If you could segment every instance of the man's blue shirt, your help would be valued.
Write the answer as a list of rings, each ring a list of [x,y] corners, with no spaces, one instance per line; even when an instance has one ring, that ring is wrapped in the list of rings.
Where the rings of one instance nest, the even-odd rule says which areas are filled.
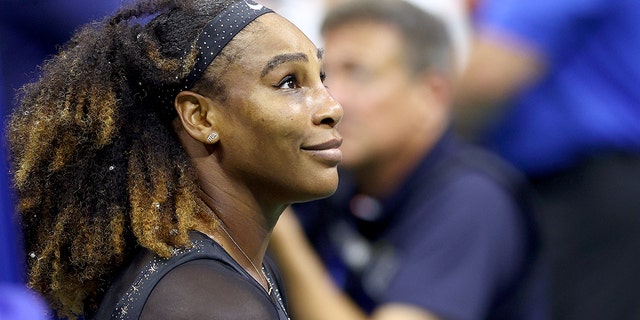
[[[543,291],[539,291],[542,280],[531,271],[536,260],[536,238],[535,227],[516,194],[521,185],[517,175],[488,154],[460,143],[448,135],[437,145],[396,192],[386,199],[375,199],[359,194],[357,186],[345,171],[341,172],[339,190],[330,198],[295,205],[295,209],[310,239],[336,283],[363,309],[370,312],[381,304],[400,303],[413,305],[445,318],[464,320],[487,319],[545,319],[546,305]]]

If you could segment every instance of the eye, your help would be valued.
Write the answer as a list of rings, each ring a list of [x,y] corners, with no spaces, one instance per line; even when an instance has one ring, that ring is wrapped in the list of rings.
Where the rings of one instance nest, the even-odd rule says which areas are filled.
[[[323,71],[321,71],[320,74],[320,79],[326,89],[327,88],[329,87],[325,84],[326,77],[326,73]]]
[[[295,76],[291,75],[289,75],[285,77],[275,86],[281,89],[292,89],[299,88],[299,85]]]
[[[374,71],[370,68],[366,66],[353,63],[346,64],[344,68],[346,72],[345,75],[352,81],[359,83],[366,83],[371,81],[375,76]]]

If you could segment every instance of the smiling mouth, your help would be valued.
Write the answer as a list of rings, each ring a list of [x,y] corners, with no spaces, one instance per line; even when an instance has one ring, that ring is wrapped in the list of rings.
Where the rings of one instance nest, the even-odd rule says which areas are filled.
[[[301,147],[301,149],[311,151],[317,151],[333,149],[337,149],[341,146],[342,142],[342,139],[334,139],[318,144],[314,145],[306,146]]]
[[[333,139],[319,144],[301,147],[302,150],[311,153],[313,157],[319,159],[323,162],[332,166],[336,166],[342,159],[342,153],[339,148],[342,143],[342,139]]]

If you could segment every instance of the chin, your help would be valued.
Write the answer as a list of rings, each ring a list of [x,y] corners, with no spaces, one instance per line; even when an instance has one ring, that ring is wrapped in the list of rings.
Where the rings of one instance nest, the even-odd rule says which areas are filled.
[[[335,179],[332,179],[332,181],[327,181],[315,180],[315,184],[313,185],[313,189],[308,192],[305,196],[301,197],[301,199],[295,202],[306,202],[324,198],[328,197],[334,194],[337,189],[338,185],[338,178],[336,173]]]

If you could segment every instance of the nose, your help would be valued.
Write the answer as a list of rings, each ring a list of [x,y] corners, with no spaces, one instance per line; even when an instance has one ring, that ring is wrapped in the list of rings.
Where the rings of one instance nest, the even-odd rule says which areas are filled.
[[[343,111],[342,107],[329,93],[324,87],[323,90],[323,99],[321,99],[321,105],[313,116],[313,123],[316,125],[327,125],[333,128],[340,122],[343,116]]]

